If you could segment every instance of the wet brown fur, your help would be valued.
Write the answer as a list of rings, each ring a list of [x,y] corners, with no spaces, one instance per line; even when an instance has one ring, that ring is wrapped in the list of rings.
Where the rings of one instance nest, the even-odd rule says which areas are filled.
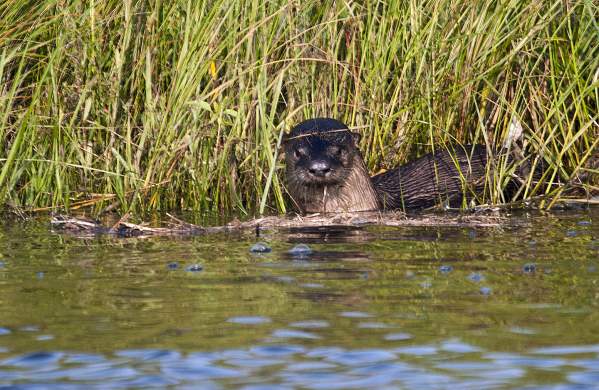
[[[456,207],[483,191],[487,161],[485,148],[481,145],[456,147],[452,150],[445,150],[428,154],[405,165],[373,177],[369,176],[357,144],[360,135],[351,132],[343,123],[327,118],[318,118],[305,121],[294,127],[285,142],[285,148],[287,168],[287,189],[294,203],[300,211],[305,213],[320,212],[346,212],[401,209],[406,210],[430,207],[439,204],[445,204]],[[327,173],[327,178],[316,177],[309,173],[310,164],[318,160],[327,162],[324,166],[332,168]],[[334,153],[339,147],[345,152],[340,154]]]
[[[285,142],[287,169],[287,190],[298,209],[304,213],[325,212],[353,212],[378,210],[380,206],[377,195],[355,142],[358,135],[350,132],[343,123],[330,119],[323,118],[302,122],[294,128]],[[311,176],[306,167],[301,163],[308,163],[317,158],[329,161],[334,168],[329,178],[320,180]],[[299,147],[306,149],[307,156],[294,156]],[[339,147],[344,148],[338,156],[329,150]]]

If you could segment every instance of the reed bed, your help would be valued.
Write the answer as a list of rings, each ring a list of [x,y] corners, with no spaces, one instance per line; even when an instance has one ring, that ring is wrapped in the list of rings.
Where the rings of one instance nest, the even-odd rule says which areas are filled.
[[[517,168],[505,158],[498,157],[486,176],[488,188],[479,203],[499,204],[521,199],[537,199],[543,208],[566,196],[587,197],[598,190],[599,10],[596,0],[523,1],[505,0],[307,1],[143,0],[40,1],[4,0],[0,6],[0,205],[25,210],[92,208],[96,212],[115,210],[123,213],[181,209],[244,213],[285,212],[286,200],[279,144],[284,131],[307,117],[330,116],[341,120],[363,135],[360,145],[371,173],[387,169],[449,143],[483,143],[496,152],[521,130],[518,144],[533,166],[544,165],[543,178],[522,177],[520,189],[513,198],[503,191]]]

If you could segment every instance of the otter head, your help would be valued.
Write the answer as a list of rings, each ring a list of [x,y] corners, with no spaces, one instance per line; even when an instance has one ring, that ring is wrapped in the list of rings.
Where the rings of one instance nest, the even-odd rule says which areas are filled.
[[[359,134],[353,133],[342,123],[333,119],[323,118],[317,118],[304,121],[293,128],[285,141],[285,154],[287,166],[287,173],[289,180],[304,186],[321,186],[341,184],[345,181],[353,168],[354,159],[359,153],[356,145],[360,138]]]
[[[298,208],[306,212],[319,212],[324,211],[331,212],[372,210],[377,208],[376,197],[359,151],[357,147],[360,135],[350,131],[347,126],[337,120],[326,118],[317,118],[304,121],[294,127],[284,141],[288,191]],[[364,191],[368,193],[367,199],[360,199]]]

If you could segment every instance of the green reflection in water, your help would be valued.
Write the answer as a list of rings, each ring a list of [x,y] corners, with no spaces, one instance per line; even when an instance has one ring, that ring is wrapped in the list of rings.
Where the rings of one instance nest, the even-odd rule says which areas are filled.
[[[252,255],[247,250],[258,240],[251,234],[185,238],[121,239],[107,236],[84,239],[52,233],[45,222],[6,223],[0,231],[0,326],[11,333],[0,336],[0,355],[8,356],[41,349],[110,353],[117,350],[137,348],[161,348],[185,351],[206,351],[245,348],[277,341],[310,347],[329,346],[349,348],[401,348],[407,361],[417,360],[423,365],[432,367],[437,363],[417,357],[431,344],[451,354],[466,345],[474,352],[527,353],[542,347],[598,344],[599,211],[513,217],[505,227],[489,229],[420,228],[376,228],[329,234],[302,232],[268,232],[261,238],[274,248],[266,255]],[[308,243],[315,252],[307,257],[293,257],[285,252],[299,242]],[[550,384],[553,375],[532,372],[528,374]],[[201,264],[204,270],[194,273],[184,270],[190,264]],[[179,268],[171,269],[167,265],[176,262]],[[417,345],[416,355],[408,348]]]

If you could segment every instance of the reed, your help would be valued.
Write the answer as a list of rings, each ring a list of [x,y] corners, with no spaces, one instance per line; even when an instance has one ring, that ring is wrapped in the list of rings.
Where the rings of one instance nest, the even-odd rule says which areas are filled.
[[[499,150],[513,129],[523,128],[521,146],[534,163],[545,165],[541,186],[526,176],[517,199],[540,199],[544,208],[575,190],[582,194],[599,190],[597,163],[599,80],[599,7],[594,0],[525,1],[485,0],[458,2],[449,0],[325,1],[126,0],[44,1],[4,0],[0,6],[0,204],[27,210],[91,207],[97,212],[113,209],[136,212],[177,209],[247,213],[286,211],[285,191],[278,146],[283,132],[307,117],[332,115],[364,134],[361,146],[371,173],[398,165],[426,152],[452,142],[488,144],[489,150]],[[481,203],[511,203],[503,191],[515,167],[500,158],[487,174],[488,189]],[[558,180],[569,185],[553,186]]]

